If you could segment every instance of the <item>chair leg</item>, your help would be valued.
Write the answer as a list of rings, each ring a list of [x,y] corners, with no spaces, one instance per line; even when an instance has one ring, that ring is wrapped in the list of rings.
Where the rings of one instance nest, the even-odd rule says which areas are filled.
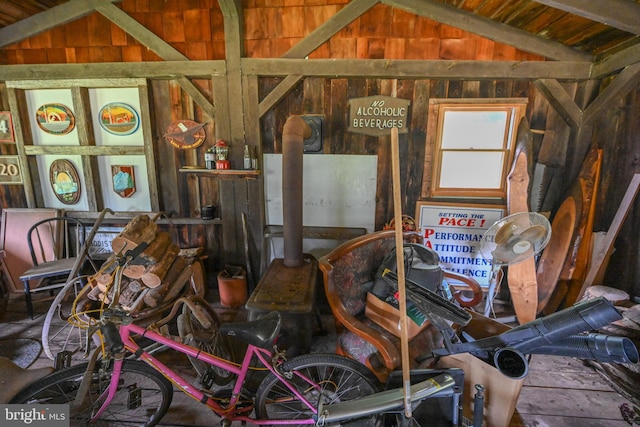
[[[27,308],[27,312],[31,319],[35,318],[34,317],[33,314],[33,310],[31,294],[28,280],[24,280],[23,283],[24,283],[24,287],[25,299]]]

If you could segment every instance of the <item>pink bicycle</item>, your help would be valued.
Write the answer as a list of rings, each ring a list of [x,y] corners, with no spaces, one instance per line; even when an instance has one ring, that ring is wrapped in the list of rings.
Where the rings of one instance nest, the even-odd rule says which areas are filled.
[[[17,394],[11,403],[70,404],[71,425],[101,424],[110,426],[123,425],[153,426],[158,423],[171,404],[174,384],[183,392],[205,405],[221,417],[222,426],[230,426],[233,421],[243,421],[259,425],[328,425],[356,419],[359,425],[375,425],[380,422],[380,414],[398,410],[406,404],[403,388],[380,391],[377,380],[366,367],[348,358],[334,354],[306,354],[287,360],[275,344],[281,325],[280,315],[275,311],[255,321],[222,324],[205,301],[191,297],[181,299],[166,319],[171,317],[182,306],[182,315],[177,319],[182,339],[177,340],[158,332],[151,327],[145,328],[132,323],[130,315],[114,302],[100,313],[99,320],[89,333],[100,331],[103,352],[96,351],[89,362],[60,370],[30,385]],[[198,385],[186,380],[148,351],[137,341],[157,343],[187,355],[199,375]],[[430,396],[451,392],[455,383],[449,374],[444,373],[411,386],[410,401],[416,404]],[[247,344],[241,364],[229,360],[231,349],[227,340],[231,335]],[[120,257],[113,286],[119,286],[122,269],[144,248],[137,248]],[[248,375],[257,369],[268,372],[254,392],[246,390]]]

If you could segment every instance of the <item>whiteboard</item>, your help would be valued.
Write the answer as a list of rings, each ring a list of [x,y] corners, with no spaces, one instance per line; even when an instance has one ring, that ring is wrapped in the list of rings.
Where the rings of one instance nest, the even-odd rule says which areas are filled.
[[[343,227],[359,227],[366,228],[368,232],[373,232],[375,224],[375,202],[377,179],[377,156],[361,155],[329,155],[309,154],[303,156],[303,226]],[[282,200],[282,154],[265,154],[263,158],[267,224],[276,225],[283,225]]]

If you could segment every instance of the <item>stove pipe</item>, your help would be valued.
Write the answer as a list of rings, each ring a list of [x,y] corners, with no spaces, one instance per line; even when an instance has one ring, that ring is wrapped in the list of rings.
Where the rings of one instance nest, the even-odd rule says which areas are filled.
[[[300,267],[303,263],[302,236],[303,226],[302,222],[303,212],[302,200],[303,196],[303,158],[304,146],[303,141],[311,136],[312,131],[308,124],[299,116],[290,116],[284,124],[282,138],[282,174],[283,218],[283,246],[284,256],[283,263],[285,267]]]

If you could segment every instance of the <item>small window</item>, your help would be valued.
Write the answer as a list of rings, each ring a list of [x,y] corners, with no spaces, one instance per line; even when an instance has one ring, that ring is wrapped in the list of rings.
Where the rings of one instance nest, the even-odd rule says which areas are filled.
[[[435,154],[433,158],[431,185],[431,197],[447,196],[462,197],[497,197],[504,198],[506,194],[506,177],[512,157],[512,151],[519,121],[524,114],[525,102],[514,103],[486,104],[470,103],[467,99],[466,103],[438,103],[431,106],[436,109],[435,114],[437,121],[435,132]]]

